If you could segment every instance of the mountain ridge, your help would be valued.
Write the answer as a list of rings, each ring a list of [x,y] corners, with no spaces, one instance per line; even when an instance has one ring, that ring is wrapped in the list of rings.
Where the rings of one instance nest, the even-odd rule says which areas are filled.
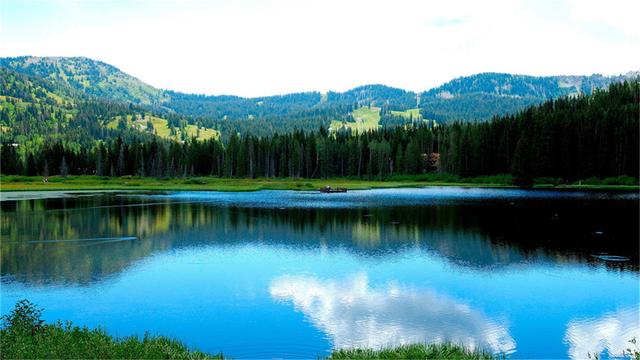
[[[56,73],[51,71],[51,67],[64,71],[72,67],[80,68],[80,74],[76,74],[76,80],[67,71],[62,75],[63,79],[75,87],[81,86],[85,88],[92,86],[103,88],[107,85],[102,83],[95,84],[91,82],[92,78],[84,79],[90,75],[95,76],[95,69],[102,74],[116,76],[127,82],[135,82],[137,87],[143,92],[142,96],[135,100],[118,98],[110,100],[128,100],[137,104],[149,105],[151,103],[160,104],[168,100],[162,94],[177,94],[210,99],[229,99],[258,100],[279,97],[304,94],[341,94],[372,93],[376,95],[380,92],[393,92],[405,94],[418,95],[422,97],[439,96],[444,99],[448,96],[442,92],[450,91],[458,83],[469,90],[461,91],[459,87],[453,95],[460,95],[472,93],[489,93],[501,95],[526,96],[521,94],[510,94],[509,91],[503,92],[493,92],[477,88],[478,83],[490,81],[498,85],[498,80],[505,82],[537,82],[538,87],[542,83],[546,82],[556,86],[560,89],[572,89],[576,92],[590,93],[590,89],[574,84],[583,80],[589,84],[601,88],[612,82],[639,76],[640,71],[630,71],[624,74],[604,75],[597,73],[589,75],[559,75],[539,76],[493,72],[483,72],[467,76],[461,76],[427,90],[417,92],[379,83],[365,84],[341,92],[331,90],[326,92],[314,91],[307,91],[251,97],[229,94],[209,94],[191,93],[155,87],[121,70],[117,67],[102,61],[82,56],[71,57],[55,56],[48,57],[30,56],[19,56],[17,57],[0,57],[0,66],[8,68],[18,72],[56,80]],[[568,91],[545,92],[541,89],[536,93],[531,93],[527,95],[540,97],[540,93],[553,97],[566,95]],[[501,89],[514,88],[501,86]],[[49,66],[37,66],[43,63]],[[133,98],[135,93],[128,96]],[[524,89],[521,85],[517,89]],[[90,69],[91,64],[94,69]]]
[[[66,121],[77,116],[73,107],[81,103],[84,110],[83,126],[93,128],[92,133],[102,137],[103,128],[117,117],[146,119],[145,112],[152,118],[162,119],[172,134],[185,134],[188,126],[214,131],[227,138],[235,133],[263,136],[297,130],[310,131],[323,127],[332,130],[363,131],[384,127],[426,121],[430,124],[460,121],[470,122],[488,120],[496,116],[517,113],[528,107],[556,97],[590,93],[593,89],[606,87],[611,83],[629,78],[639,73],[611,76],[604,75],[540,77],[502,73],[484,73],[456,78],[439,86],[423,92],[416,92],[380,84],[361,85],[343,92],[330,91],[324,93],[312,91],[250,98],[232,95],[217,95],[191,94],[156,88],[108,63],[84,57],[39,57],[24,56],[0,58],[0,69],[3,73],[0,91],[0,109],[3,113],[0,125],[4,131],[15,126],[17,132],[26,135],[35,122],[27,126],[17,120],[25,117],[15,112],[29,104],[52,105],[60,112],[55,121],[47,121],[50,110],[31,107],[33,113],[43,120],[36,126],[45,133],[74,125],[81,131],[76,123]],[[116,103],[85,106],[88,101],[106,101]],[[23,104],[9,104],[11,97],[20,98]],[[101,107],[100,113],[90,109],[96,106]]]
[[[126,101],[136,104],[149,105],[162,103],[164,90],[159,89],[152,86],[110,64],[97,60],[81,56],[77,57],[45,57],[21,56],[19,57],[6,57],[0,58],[0,67],[8,68],[17,72],[46,79],[58,84],[70,86],[86,94],[118,101]]]

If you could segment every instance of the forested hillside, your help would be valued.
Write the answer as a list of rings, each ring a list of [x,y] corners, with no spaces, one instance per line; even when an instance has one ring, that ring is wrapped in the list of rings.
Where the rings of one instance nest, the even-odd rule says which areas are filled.
[[[631,81],[612,83],[607,91],[597,89],[611,82],[633,76],[609,77],[596,76],[541,78],[503,74],[484,74],[457,79],[436,89],[420,94],[380,85],[367,85],[342,93],[309,92],[256,98],[192,95],[155,89],[109,65],[84,58],[2,58],[0,69],[0,131],[2,135],[2,173],[31,175],[74,174],[162,176],[207,175],[230,177],[313,177],[348,176],[383,179],[394,175],[445,172],[465,177],[511,173],[524,184],[537,176],[572,180],[593,177],[638,176],[638,77]]]
[[[379,108],[379,123],[369,124],[367,128],[402,125],[425,119],[438,122],[471,121],[488,120],[497,115],[514,114],[528,106],[566,95],[589,94],[594,88],[603,88],[614,82],[633,78],[638,73],[621,76],[605,77],[600,75],[539,77],[493,73],[487,73],[458,78],[431,90],[419,94],[383,85],[365,85],[343,92],[310,92],[251,98],[228,95],[207,96],[157,89],[105,63],[81,57],[17,57],[0,59],[0,67],[28,76],[52,93],[62,97],[87,100],[96,100],[137,105],[162,117],[177,116],[189,124],[219,130],[225,139],[237,132],[263,136],[296,130],[316,130],[321,126],[328,127],[339,122],[352,129],[363,128],[356,124],[357,112],[364,108]],[[410,118],[397,113],[406,111],[420,111]]]
[[[99,61],[81,57],[25,57],[0,58],[0,66],[17,72],[47,80],[57,87],[70,87],[89,97],[97,97],[112,101],[127,102],[145,105],[158,105],[166,101],[167,97],[163,91],[146,84],[132,76],[125,73],[113,66]]]
[[[64,145],[68,149],[78,149],[89,146],[93,146],[95,142],[119,137],[144,141],[149,141],[157,136],[182,141],[192,138],[218,138],[217,130],[203,127],[198,123],[190,124],[187,118],[170,114],[153,114],[149,109],[131,103],[108,101],[101,98],[89,97],[69,85],[19,73],[0,67],[0,125],[3,144],[13,144],[15,152],[23,161],[22,169],[33,174],[36,170],[29,162],[29,155],[40,151],[45,144],[56,143]],[[127,122],[118,120],[135,118],[139,120]]]
[[[484,73],[455,79],[443,85],[420,94],[420,108],[424,117],[440,122],[463,121],[477,121],[488,120],[497,115],[514,114],[529,106],[541,103],[547,100],[570,95],[590,94],[596,89],[606,88],[611,83],[637,78],[640,73],[636,72],[631,72],[625,75],[607,77],[597,74],[589,76],[553,76],[541,77],[495,73]]]
[[[498,117],[489,122],[434,125],[427,122],[360,132],[344,131],[329,132],[324,128],[311,132],[297,131],[269,136],[232,133],[224,144],[213,138],[203,141],[191,140],[181,143],[156,137],[127,136],[109,137],[102,141],[71,146],[61,141],[47,142],[36,148],[20,152],[21,147],[4,142],[2,146],[2,174],[76,174],[162,176],[210,175],[225,177],[290,177],[317,178],[345,176],[373,179],[383,179],[396,175],[417,175],[433,172],[448,173],[463,177],[502,174],[511,174],[519,184],[528,185],[534,178],[545,177],[558,181],[625,176],[638,178],[639,146],[640,81],[635,80],[630,82],[614,83],[606,90],[597,90],[591,95],[581,95],[550,100],[541,105],[531,107],[515,115]]]
[[[489,122],[475,123],[455,123],[444,128],[439,149],[441,154],[442,170],[464,176],[482,174],[510,173],[521,179],[530,179],[534,177],[557,177],[565,179],[584,179],[590,177],[605,177],[626,175],[638,178],[640,121],[640,83],[637,79],[631,82],[615,83],[610,85],[607,91],[597,90],[591,95],[559,98],[527,109],[516,115],[500,117]]]

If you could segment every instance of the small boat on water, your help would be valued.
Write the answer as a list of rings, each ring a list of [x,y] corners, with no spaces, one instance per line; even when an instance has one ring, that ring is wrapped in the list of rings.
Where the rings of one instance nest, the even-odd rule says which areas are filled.
[[[347,192],[347,189],[345,188],[332,188],[332,187],[327,185],[319,189],[320,192],[325,193],[342,193]]]

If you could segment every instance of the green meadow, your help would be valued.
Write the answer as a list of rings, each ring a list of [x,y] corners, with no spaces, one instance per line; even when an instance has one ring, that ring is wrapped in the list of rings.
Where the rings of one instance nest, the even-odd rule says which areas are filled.
[[[422,118],[419,107],[414,109],[410,109],[402,111],[399,111],[391,110],[390,113],[395,116],[399,116],[408,119],[418,120]]]
[[[154,133],[162,138],[169,139],[178,140],[182,139],[182,130],[176,127],[174,133],[172,133],[167,120],[152,115],[146,114],[144,118],[138,116],[134,117],[130,115],[126,116],[127,127],[135,129],[142,132],[147,131],[150,122]],[[200,129],[197,125],[189,124],[184,127],[184,130],[186,137],[191,138],[195,137],[198,140],[217,139],[220,135],[218,131],[213,129],[200,127]],[[119,115],[107,124],[107,128],[112,129],[117,129],[121,118]]]
[[[193,190],[228,191],[287,190],[316,190],[327,185],[354,190],[358,189],[443,186],[482,187],[515,187],[513,177],[505,175],[464,178],[449,174],[432,173],[412,176],[393,176],[383,180],[371,180],[352,178],[307,179],[285,178],[226,178],[210,177],[160,178],[131,176],[111,177],[84,175],[80,176],[51,176],[46,181],[40,176],[0,176],[0,191],[18,191],[75,190]],[[567,183],[554,179],[535,179],[533,188],[558,189],[605,190],[619,190],[634,191],[640,189],[637,179],[625,177],[602,179],[588,179],[583,181]]]
[[[380,108],[376,107],[361,107],[351,112],[354,122],[339,121],[335,120],[331,122],[330,128],[336,130],[342,127],[350,128],[352,131],[356,131],[361,133],[379,128],[380,116]]]

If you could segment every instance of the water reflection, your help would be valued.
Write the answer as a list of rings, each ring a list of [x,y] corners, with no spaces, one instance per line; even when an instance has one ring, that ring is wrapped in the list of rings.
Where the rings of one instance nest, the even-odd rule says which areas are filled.
[[[638,196],[575,193],[565,197],[559,193],[485,190],[447,190],[440,200],[434,190],[406,189],[327,195],[288,192],[157,194],[94,194],[0,201],[0,274],[3,315],[24,296],[45,307],[47,320],[68,319],[86,326],[103,326],[119,336],[151,332],[175,337],[205,351],[222,351],[234,358],[313,357],[328,355],[331,346],[378,345],[416,341],[454,341],[524,357],[558,358],[601,350],[618,351],[617,338],[629,335],[629,316],[639,316],[637,312],[606,313],[614,309],[638,309]]]
[[[55,282],[85,283],[98,280],[119,272],[136,262],[155,253],[183,247],[233,245],[254,242],[300,248],[344,248],[360,256],[382,257],[416,248],[429,253],[434,253],[458,266],[490,270],[513,266],[525,266],[533,262],[603,264],[613,269],[638,271],[638,209],[636,201],[578,200],[562,199],[539,201],[532,199],[514,204],[510,201],[444,203],[420,206],[362,207],[361,194],[353,208],[321,209],[258,208],[221,205],[221,199],[201,202],[179,202],[174,197],[101,195],[90,197],[4,201],[0,203],[3,213],[0,221],[2,276],[10,275],[27,284]],[[126,241],[74,241],[48,242],[52,240],[72,240],[98,238],[130,239]],[[254,201],[255,195],[235,195],[239,203],[248,204],[247,196]],[[604,255],[623,256],[629,261],[606,261],[609,257]],[[221,194],[225,203],[233,195]],[[368,199],[367,206],[376,203]]]
[[[629,350],[640,351],[640,347],[630,341],[640,341],[640,313],[637,307],[635,308],[625,308],[605,314],[597,318],[590,318],[576,319],[569,322],[564,340],[570,344],[569,355],[572,359],[583,359],[606,351],[610,357],[621,357],[626,354],[629,355]]]
[[[479,348],[486,349],[497,353],[510,354],[515,348],[515,342],[509,333],[505,320],[490,319],[479,311],[462,302],[432,290],[411,288],[398,283],[392,283],[384,287],[376,288],[370,287],[366,274],[359,274],[343,280],[322,280],[308,276],[283,276],[274,280],[270,287],[270,294],[275,300],[292,302],[295,309],[302,312],[317,327],[330,337],[334,348],[379,348],[387,346],[415,343],[440,343],[448,341],[465,345],[472,349]]]

